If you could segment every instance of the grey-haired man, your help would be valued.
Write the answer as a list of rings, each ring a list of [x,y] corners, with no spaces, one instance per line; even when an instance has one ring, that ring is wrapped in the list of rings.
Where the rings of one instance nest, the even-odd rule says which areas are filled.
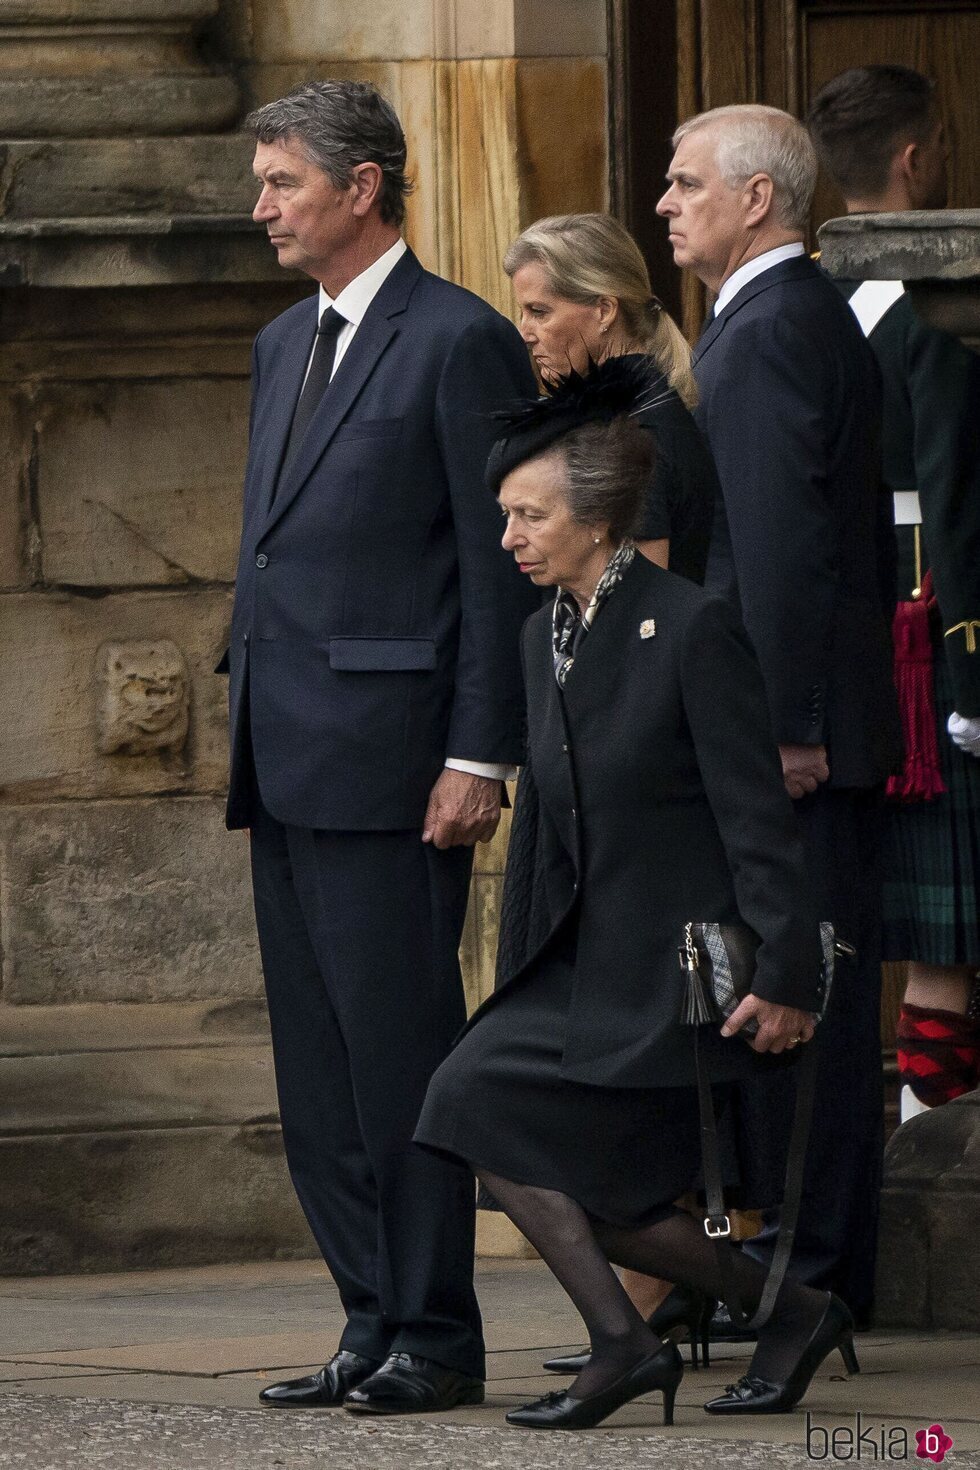
[[[666,218],[676,263],[694,271],[717,297],[694,357],[700,400],[695,416],[715,457],[721,488],[705,586],[738,602],[760,662],[788,792],[794,800],[823,914],[858,951],[857,959],[841,961],[826,1017],[817,1034],[820,1062],[817,1102],[805,1172],[803,1204],[790,1271],[803,1281],[834,1290],[866,1322],[873,1292],[876,1223],[882,1147],[882,1093],[879,1032],[880,948],[879,806],[883,785],[901,750],[891,663],[890,622],[894,604],[894,536],[879,469],[880,384],[872,355],[839,293],[805,253],[803,238],[817,171],[813,145],[800,121],[772,107],[724,106],[681,124],[658,212]],[[763,1142],[771,1141],[786,1113],[786,1075],[745,1090],[745,1103]],[[750,1252],[771,1258],[775,1229],[773,1221]]]
[[[411,1139],[428,1081],[465,1019],[458,957],[474,843],[491,837],[499,818],[502,779],[523,752],[518,630],[536,600],[499,546],[498,510],[482,484],[496,406],[534,389],[525,351],[514,327],[478,298],[426,272],[401,238],[407,148],[396,114],[372,87],[354,81],[312,83],[252,114],[259,198],[255,212],[283,266],[301,269],[319,283],[318,292],[265,327],[255,343],[250,449],[230,658],[232,755],[228,824],[250,829],[255,906],[271,1023],[284,1142],[293,1183],[348,1313],[338,1352],[319,1373],[265,1389],[262,1400],[279,1405],[332,1405],[378,1414],[429,1411],[483,1400],[484,1351],[472,1276],[474,1188],[466,1171],[414,1147]]]

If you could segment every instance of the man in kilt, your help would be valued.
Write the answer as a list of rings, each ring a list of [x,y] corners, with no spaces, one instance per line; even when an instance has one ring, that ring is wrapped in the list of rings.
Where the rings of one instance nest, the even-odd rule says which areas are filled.
[[[957,339],[920,321],[900,281],[839,281],[881,365],[884,389],[883,456],[885,478],[895,497],[902,601],[896,619],[896,673],[906,735],[906,764],[902,777],[892,781],[885,845],[884,958],[908,963],[908,981],[897,1034],[903,1119],[967,1092],[980,1082],[980,911],[980,358]],[[851,69],[831,80],[815,98],[807,122],[820,159],[853,214],[945,207],[947,146],[933,82],[906,67],[878,65]]]

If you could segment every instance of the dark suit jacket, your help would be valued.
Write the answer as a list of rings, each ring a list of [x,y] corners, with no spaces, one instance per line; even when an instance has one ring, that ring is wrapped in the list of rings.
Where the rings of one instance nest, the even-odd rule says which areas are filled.
[[[510,764],[522,757],[523,703],[517,647],[520,625],[539,599],[500,547],[500,510],[482,482],[487,453],[497,433],[490,414],[505,402],[536,391],[525,350],[514,327],[479,298],[425,271],[410,251],[399,260],[366,313],[308,429],[303,445],[273,494],[288,430],[313,343],[318,298],[299,303],[262,330],[255,344],[253,405],[241,551],[230,647],[232,764],[228,825],[249,824],[249,742],[264,804],[281,822],[335,830],[392,830],[418,827],[446,757]]]
[[[637,556],[581,645],[562,693],[554,680],[550,607],[529,619],[523,639],[529,727],[529,762],[522,774],[508,863],[498,962],[498,989],[484,1005],[494,1007],[512,984],[533,983],[534,961],[567,920],[575,923],[575,987],[565,1032],[563,1074],[572,1081],[615,1086],[689,1085],[694,1079],[691,1035],[679,1022],[684,987],[677,947],[688,920],[746,921],[761,938],[754,990],[766,999],[816,1010],[822,981],[818,929],[791,803],[784,790],[757,663],[729,604]],[[705,1050],[714,1077],[740,1076],[758,1060],[741,1037],[723,1041],[712,1026],[704,1030]],[[640,624],[654,619],[656,636],[641,638]]]
[[[776,740],[781,744],[827,744],[832,786],[867,787],[881,782],[899,759],[901,744],[893,685],[890,627],[894,595],[883,572],[894,565],[892,511],[879,474],[880,387],[874,358],[842,296],[812,261],[802,256],[777,265],[747,284],[705,331],[695,352],[695,370],[701,396],[695,416],[711,447],[722,485],[705,587],[738,600],[763,672]]]
[[[980,356],[948,333],[927,326],[916,313],[906,293],[885,314],[867,339],[881,368],[883,391],[883,464],[885,481],[892,492],[917,490],[921,502],[923,551],[922,572],[931,567],[942,622],[943,650],[949,664],[958,712],[965,716],[980,716],[980,535]],[[910,596],[917,579],[912,555],[900,589],[902,598]],[[834,283],[848,301],[861,282],[841,280]],[[911,527],[902,527],[899,536],[911,541]]]

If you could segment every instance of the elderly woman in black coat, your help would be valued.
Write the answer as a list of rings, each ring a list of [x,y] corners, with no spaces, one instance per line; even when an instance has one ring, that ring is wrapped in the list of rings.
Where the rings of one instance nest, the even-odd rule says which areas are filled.
[[[520,425],[496,447],[489,472],[506,521],[503,544],[537,586],[558,586],[554,603],[530,617],[522,637],[528,704],[528,749],[508,866],[497,989],[473,1018],[431,1084],[415,1136],[418,1143],[466,1161],[554,1272],[585,1320],[592,1357],[568,1390],[507,1414],[510,1422],[531,1427],[591,1427],[633,1397],[662,1389],[668,1423],[682,1367],[676,1346],[660,1341],[626,1295],[610,1263],[722,1295],[716,1248],[698,1221],[671,1203],[697,1183],[701,1160],[691,1029],[680,1024],[684,983],[677,945],[688,921],[747,923],[760,940],[752,991],[722,1028],[702,1028],[701,1052],[720,1108],[732,1083],[812,1037],[823,984],[818,921],[810,905],[802,855],[771,734],[760,673],[744,634],[726,604],[638,555],[626,536],[651,473],[651,438],[628,416],[613,411],[615,370],[608,363]],[[744,1380],[706,1406],[711,1412],[775,1412],[798,1403],[819,1363],[836,1346],[852,1358],[850,1317],[839,1299],[786,1280]],[[764,1269],[731,1248],[729,1268],[745,1302],[759,1302]],[[758,1027],[750,1046],[737,1032]]]

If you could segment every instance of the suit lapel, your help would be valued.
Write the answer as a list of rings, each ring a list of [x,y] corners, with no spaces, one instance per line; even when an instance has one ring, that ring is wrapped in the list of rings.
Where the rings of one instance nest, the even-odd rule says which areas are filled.
[[[278,370],[275,375],[272,388],[265,398],[269,405],[269,422],[259,428],[269,447],[265,462],[271,471],[271,475],[265,474],[257,485],[257,493],[268,498],[271,493],[269,484],[275,485],[281,465],[290,426],[313,345],[318,300],[315,296],[309,303],[309,311],[298,323],[283,346]],[[263,516],[268,509],[265,504],[259,508]]]
[[[713,317],[706,326],[694,349],[692,365],[696,365],[708,350],[724,329],[728,318],[728,313],[724,312],[719,316]]]
[[[594,708],[609,709],[612,695],[611,685],[623,660],[630,657],[631,640],[640,638],[639,625],[643,618],[658,610],[655,591],[651,591],[648,565],[637,552],[633,562],[625,572],[621,581],[598,612],[593,626],[583,639],[566,682],[564,691],[566,710],[574,718]]]
[[[361,322],[341,362],[310,423],[302,444],[278,487],[264,527],[266,531],[283,515],[311,475],[335,433],[353,406],[358,396],[399,328],[396,318],[405,311],[412,291],[421,273],[421,266],[409,250],[400,260],[382,286]],[[275,464],[278,471],[308,357],[297,342],[291,349],[302,359],[298,366],[290,364],[290,378],[283,381],[283,394],[290,387],[293,395],[287,399],[284,419],[277,422],[276,431],[279,436]]]
[[[693,365],[697,365],[719,338],[728,322],[755,297],[777,285],[794,279],[805,280],[816,274],[818,269],[807,256],[799,256],[780,262],[749,281],[725,307],[708,325],[696,345],[693,356]]]

